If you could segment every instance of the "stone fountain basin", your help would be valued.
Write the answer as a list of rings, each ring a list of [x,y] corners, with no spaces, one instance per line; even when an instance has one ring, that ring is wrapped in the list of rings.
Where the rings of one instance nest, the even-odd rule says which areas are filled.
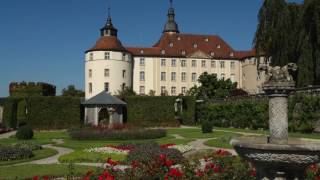
[[[251,162],[256,165],[261,166],[282,169],[280,168],[289,169],[300,168],[304,168],[312,164],[320,162],[320,142],[316,141],[296,138],[289,138],[288,143],[284,144],[277,144],[267,143],[268,139],[265,137],[241,137],[232,139],[230,143],[234,146],[234,148],[239,155],[243,158]]]

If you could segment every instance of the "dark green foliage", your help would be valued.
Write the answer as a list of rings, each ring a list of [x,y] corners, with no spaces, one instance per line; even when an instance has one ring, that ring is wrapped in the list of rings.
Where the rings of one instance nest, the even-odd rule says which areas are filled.
[[[126,140],[145,139],[154,139],[161,138],[166,136],[166,130],[162,129],[131,129],[121,130],[101,129],[100,129],[88,127],[86,128],[69,129],[68,132],[69,136],[74,139],[81,140]]]
[[[166,157],[174,162],[174,164],[178,164],[184,162],[185,160],[181,152],[175,149],[165,148],[161,148],[158,144],[150,142],[151,143],[137,144],[133,146],[133,150],[130,151],[128,155],[127,160],[129,162],[135,161],[144,164],[150,164],[148,165],[156,164],[160,159],[160,154],[162,154],[166,156]]]
[[[6,98],[4,104],[3,119],[3,123],[5,127],[10,128],[16,128],[17,126],[17,112],[18,102],[21,100],[17,98]]]
[[[27,140],[32,139],[34,134],[32,128],[30,126],[26,125],[19,127],[16,134],[17,139],[23,140]]]
[[[56,87],[53,85],[47,83],[39,82],[38,83],[32,82],[23,82],[19,83],[13,82],[9,85],[10,96],[13,97],[21,97],[40,96],[55,96],[56,91]]]
[[[28,100],[28,123],[32,128],[39,129],[63,129],[73,127],[79,127],[82,123],[80,120],[80,98],[76,97],[30,97]]]
[[[182,96],[183,104],[182,102],[183,107],[183,111],[181,116],[182,120],[182,122],[180,122],[184,125],[195,125],[196,123],[195,119],[196,103],[196,97],[192,96],[184,96],[183,98]]]
[[[199,76],[198,81],[201,85],[199,87],[195,86],[191,88],[188,92],[188,94],[192,95],[197,97],[197,99],[205,99],[220,98],[224,98],[230,95],[230,92],[236,89],[237,85],[237,83],[232,83],[230,79],[225,80],[223,79],[218,79],[216,75],[217,74],[209,74],[205,72]]]
[[[123,87],[125,88],[121,90],[122,91],[118,90],[118,93],[117,93],[120,99],[123,99],[128,96],[136,96],[136,92],[131,88],[127,87]]]
[[[213,122],[211,121],[205,120],[207,121],[203,121],[201,124],[202,133],[212,133],[213,129]]]
[[[17,105],[17,122],[18,126],[21,126],[22,123],[26,123],[27,119],[26,110],[26,100],[24,99],[20,99],[22,100],[18,102]]]
[[[0,145],[0,161],[6,161],[22,159],[29,158],[33,156],[32,151],[30,148],[22,147],[19,145]]]
[[[124,99],[127,103],[128,121],[126,121],[130,124],[144,127],[145,126],[175,126],[179,125],[179,121],[175,120],[174,111],[174,106],[175,100],[179,97],[169,96],[153,96],[155,97],[147,96],[131,96]],[[183,97],[185,103],[184,106],[184,110],[182,122],[184,124],[193,124],[194,119],[194,115],[195,99],[192,97]]]
[[[81,90],[76,89],[74,85],[69,85],[67,89],[64,88],[62,91],[62,96],[77,97],[84,97],[85,95],[85,93]]]

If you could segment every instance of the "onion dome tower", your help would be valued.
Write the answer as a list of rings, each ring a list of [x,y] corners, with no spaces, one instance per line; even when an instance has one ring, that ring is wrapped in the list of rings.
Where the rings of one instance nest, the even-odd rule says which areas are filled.
[[[175,19],[175,14],[173,6],[173,2],[174,1],[170,0],[170,8],[169,8],[167,16],[168,16],[168,19],[164,27],[163,33],[179,33],[178,24],[176,23],[174,17]]]
[[[114,27],[112,23],[112,19],[110,13],[110,8],[108,8],[108,17],[105,25],[100,30],[100,37],[94,46],[85,52],[85,95],[86,99],[88,99],[102,92],[102,91],[106,91],[113,95],[117,93],[126,87],[132,87],[132,57],[131,53],[126,50],[123,46],[117,35],[118,30]]]

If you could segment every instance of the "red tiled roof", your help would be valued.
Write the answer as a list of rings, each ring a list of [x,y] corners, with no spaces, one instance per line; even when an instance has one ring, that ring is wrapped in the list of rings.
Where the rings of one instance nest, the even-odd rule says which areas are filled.
[[[232,49],[229,45],[218,36],[208,35],[178,34],[180,33],[174,34],[164,33],[160,39],[153,47],[149,48],[131,47],[127,47],[127,50],[136,56],[151,56],[174,57],[187,57],[192,54],[198,51],[201,51],[214,58],[231,59],[242,59],[242,58],[255,56],[255,50],[245,51],[236,51]]]
[[[127,49],[123,47],[121,43],[118,39],[117,37],[113,36],[104,36],[100,37],[94,46],[90,49],[85,52],[96,51],[104,50],[117,51],[127,51]]]

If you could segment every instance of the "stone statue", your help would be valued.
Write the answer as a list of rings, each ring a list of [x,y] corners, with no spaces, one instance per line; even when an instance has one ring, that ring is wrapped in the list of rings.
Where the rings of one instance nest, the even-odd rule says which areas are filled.
[[[297,69],[297,65],[294,63],[288,63],[288,64],[282,67],[278,66],[272,67],[268,66],[266,74],[267,74],[267,83],[271,83],[271,82],[275,83],[284,82],[294,82],[292,75]]]

